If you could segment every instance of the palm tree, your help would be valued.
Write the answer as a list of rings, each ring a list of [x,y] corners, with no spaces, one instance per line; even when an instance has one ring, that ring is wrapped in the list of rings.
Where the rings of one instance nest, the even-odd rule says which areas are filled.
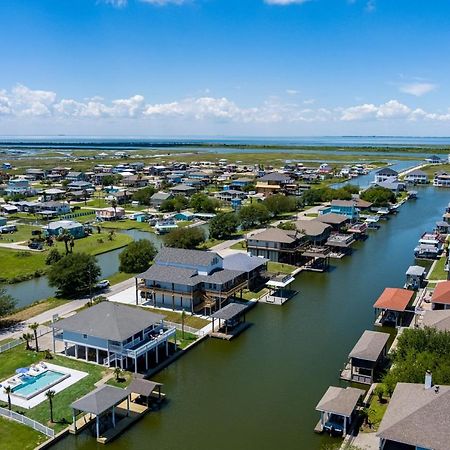
[[[116,367],[114,370],[114,373],[116,381],[118,382],[122,371],[120,367]]]
[[[39,352],[38,341],[37,330],[40,324],[36,323],[36,322],[30,325],[29,324],[29,328],[33,331],[34,335],[35,343],[35,351],[38,352]]]
[[[184,309],[183,308],[181,315],[181,327],[182,335],[182,339],[184,339],[184,332],[185,320],[185,316],[186,314]]]
[[[66,255],[68,255],[70,251],[69,248],[69,243],[72,237],[68,231],[65,228],[59,236],[58,235],[58,240],[64,242],[65,246]]]
[[[11,400],[10,395],[12,391],[11,385],[10,387],[9,385],[4,388],[4,392],[7,394],[8,408],[10,411],[11,409]]]
[[[87,204],[87,190],[85,189],[83,189],[82,193],[83,195],[85,207]]]
[[[54,390],[48,390],[45,394],[49,401],[50,415],[50,422],[53,423],[54,423],[53,416],[53,398],[55,397],[55,393],[56,394]]]
[[[33,338],[33,335],[30,333],[25,333],[22,335],[22,339],[26,342],[26,350],[31,350],[30,346],[30,342]]]
[[[111,206],[114,210],[114,216],[116,216],[116,211],[118,204],[116,199],[113,199],[111,202]]]

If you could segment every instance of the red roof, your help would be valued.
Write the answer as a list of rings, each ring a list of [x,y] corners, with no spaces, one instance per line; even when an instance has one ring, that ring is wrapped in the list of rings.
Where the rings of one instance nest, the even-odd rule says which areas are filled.
[[[404,311],[414,295],[414,291],[398,288],[386,288],[378,299],[373,306],[375,308],[386,309],[396,311]]]
[[[432,300],[431,298],[432,303],[450,304],[450,281],[445,281],[437,284],[432,296]]]

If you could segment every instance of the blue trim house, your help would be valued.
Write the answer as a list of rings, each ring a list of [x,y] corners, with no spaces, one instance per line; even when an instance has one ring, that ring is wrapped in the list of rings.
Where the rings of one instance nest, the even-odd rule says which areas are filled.
[[[53,330],[53,352],[56,348],[56,341],[63,342],[65,355],[107,366],[119,367],[123,369],[132,369],[136,372],[149,369],[149,357],[154,357],[157,365],[159,361],[159,348],[163,346],[167,357],[169,352],[168,345],[168,340],[176,336],[176,328],[164,325],[164,316],[153,313],[147,310],[117,303],[105,301],[82,311],[68,318],[54,322],[51,326]]]
[[[353,200],[333,200],[330,205],[320,209],[320,214],[328,214],[332,213],[337,214],[344,215],[353,221],[359,219],[359,210],[356,206],[356,202]]]
[[[83,224],[74,221],[66,220],[62,220],[58,221],[50,222],[45,230],[48,236],[59,236],[66,230],[76,239],[85,237],[86,233]]]

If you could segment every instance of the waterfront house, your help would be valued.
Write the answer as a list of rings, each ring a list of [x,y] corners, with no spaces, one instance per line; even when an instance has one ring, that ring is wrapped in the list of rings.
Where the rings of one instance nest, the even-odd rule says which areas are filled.
[[[45,178],[46,177],[46,173],[43,169],[31,168],[30,168],[25,171],[25,172],[27,179],[34,180],[41,180]]]
[[[431,300],[432,305],[432,309],[435,310],[450,309],[450,281],[440,281],[436,286],[433,292]]]
[[[268,260],[262,257],[256,257],[243,253],[233,253],[223,257],[223,268],[225,269],[241,271],[245,274],[247,281],[247,289],[254,290],[264,284],[267,280],[267,266]]]
[[[296,229],[301,233],[305,235],[310,243],[315,246],[319,246],[324,245],[327,240],[330,236],[332,230],[332,226],[319,220],[314,219],[312,220],[299,220],[295,222]]]
[[[284,230],[277,228],[268,228],[263,231],[247,237],[247,251],[253,256],[260,256],[269,260],[276,262],[292,264],[296,264],[300,257],[300,253],[307,243],[307,239],[305,235],[295,230]]]
[[[418,325],[422,328],[428,327],[430,328],[434,328],[439,331],[445,331],[450,332],[450,309],[440,310],[425,310],[419,321]]]
[[[386,167],[376,172],[374,181],[376,184],[381,183],[387,181],[391,182],[395,182],[398,181],[398,172],[388,167]]]
[[[419,244],[414,250],[414,254],[417,259],[437,259],[442,252],[443,248],[442,238],[439,234],[432,232],[433,233],[425,232],[419,240]]]
[[[406,279],[405,288],[414,290],[418,291],[417,290],[423,287],[425,281],[426,269],[421,266],[410,266],[406,273]]]
[[[85,180],[85,175],[83,172],[75,171],[70,171],[72,172],[68,172],[65,177],[67,181],[73,182],[77,181],[81,181]]]
[[[337,231],[341,231],[346,228],[350,220],[348,217],[342,214],[332,213],[327,213],[325,214],[321,214],[314,220],[316,220],[331,226],[333,230]]]
[[[76,239],[85,237],[86,233],[84,227],[81,223],[75,221],[67,220],[62,220],[58,221],[50,222],[45,229],[46,234],[49,236],[53,236],[57,237],[61,235],[65,230],[72,236]]]
[[[169,200],[173,198],[173,196],[171,193],[161,192],[156,192],[151,196],[150,203],[153,208],[158,209],[159,209],[161,205],[164,201]]]
[[[380,440],[379,449],[385,449],[448,450],[450,439],[450,429],[447,419],[450,415],[450,386],[443,385],[433,386],[430,372],[426,374],[425,384],[407,383],[398,382],[396,386],[376,434]]]
[[[440,157],[436,155],[432,155],[432,156],[426,158],[425,161],[430,164],[441,164],[443,161]]]
[[[119,220],[124,218],[125,216],[125,212],[124,208],[118,207],[115,208],[111,207],[107,207],[109,208],[98,209],[95,211],[96,217],[99,220],[108,221]]]
[[[415,169],[407,174],[404,178],[405,181],[410,183],[417,184],[425,184],[429,183],[429,180],[427,174],[423,171],[419,169]]]
[[[387,347],[390,334],[366,330],[357,342],[349,354],[349,360],[345,368],[341,374],[341,378],[352,382],[371,385],[375,380],[375,378],[380,372],[383,367],[387,353]]]
[[[145,272],[136,277],[136,304],[139,300],[139,296],[146,302],[160,306],[197,312],[210,313],[220,308],[229,302],[239,291],[242,296],[242,292],[248,285],[248,273],[242,270],[224,268],[223,258],[215,252],[172,248],[162,248],[156,257],[153,265]]]
[[[357,412],[357,407],[361,402],[362,398],[365,393],[363,390],[351,387],[344,388],[340,387],[330,386],[316,406],[315,410],[321,413],[320,420],[315,429],[318,432],[328,431],[331,435],[340,434],[345,437],[351,426],[356,418]]]
[[[381,187],[385,189],[391,190],[395,195],[398,195],[401,191],[405,191],[406,189],[405,183],[404,183],[397,181],[385,181],[381,182],[375,183],[375,186]]]
[[[348,217],[352,221],[359,219],[359,210],[356,206],[356,202],[353,200],[332,200],[331,205],[321,208],[319,212],[321,216],[332,213],[333,214],[339,214]]]
[[[168,327],[164,324],[164,316],[150,312],[146,309],[105,301],[84,310],[68,318],[52,323],[54,347],[55,349],[55,340],[63,342],[65,356],[70,356],[99,364],[137,371],[149,369],[149,357],[153,352],[158,365],[159,347],[165,348],[166,356],[168,355],[168,340],[176,335],[176,328]]]
[[[73,191],[89,191],[93,192],[94,188],[93,189],[93,185],[91,182],[79,180],[77,180],[70,182],[67,186],[68,190]]]
[[[398,288],[386,288],[377,300],[373,306],[375,310],[376,320],[375,325],[384,326],[392,325],[397,327],[400,326],[407,326],[415,313],[412,309],[407,309],[413,299],[414,291]]]
[[[450,187],[450,173],[442,171],[440,171],[435,174],[433,182],[433,185],[437,187]]]

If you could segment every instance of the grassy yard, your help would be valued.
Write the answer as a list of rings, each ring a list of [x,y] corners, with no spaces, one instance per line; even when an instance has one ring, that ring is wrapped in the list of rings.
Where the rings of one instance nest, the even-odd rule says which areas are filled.
[[[31,233],[33,230],[37,230],[44,231],[39,226],[23,225],[17,225],[17,231],[13,233],[0,234],[0,243],[21,242],[30,240],[32,236]]]
[[[196,341],[198,338],[196,335],[189,333],[185,331],[184,333],[184,337],[182,337],[182,333],[181,331],[177,331],[177,336],[176,334],[178,348],[183,349],[184,349],[189,345]]]
[[[431,164],[422,168],[421,170],[425,172],[429,177],[433,177],[435,173],[439,171],[443,171],[450,172],[450,164]]]
[[[268,290],[267,288],[262,288],[261,290],[257,291],[252,291],[244,290],[243,293],[243,299],[247,300],[258,299],[264,295],[267,294]]]
[[[67,300],[59,298],[48,298],[48,299],[33,303],[33,304],[22,309],[9,316],[6,317],[2,320],[10,321],[17,321],[19,322],[27,320],[37,315],[67,303]],[[0,328],[2,321],[0,319]]]
[[[137,274],[132,273],[116,272],[116,273],[109,277],[108,276],[108,281],[109,279],[111,285],[114,285],[129,279],[135,276]]]
[[[244,240],[242,241],[241,241],[232,245],[230,248],[234,250],[242,250],[246,251],[247,249],[246,245],[246,241]]]
[[[361,426],[361,431],[366,432],[373,432],[377,431],[383,417],[386,411],[388,404],[387,399],[383,398],[382,402],[380,403],[377,396],[373,395],[371,399],[369,407],[367,408],[368,418],[368,424],[371,426],[365,425]]]
[[[105,222],[102,222],[100,226],[104,229],[127,230],[134,229],[151,232],[154,230],[148,223],[144,222],[138,222],[134,220],[129,219],[125,219],[125,220]]]
[[[72,411],[70,407],[71,403],[82,396],[95,389],[95,383],[111,372],[110,369],[76,360],[69,359],[62,356],[56,356],[51,361],[52,363],[77,370],[88,372],[87,376],[72,386],[57,394],[54,399],[54,418],[57,423],[51,424],[55,431],[59,431],[66,427],[72,420]],[[43,360],[43,353],[36,353],[32,351],[26,351],[24,346],[19,346],[0,354],[0,381],[15,374],[15,370],[19,367],[26,367],[32,364]],[[44,402],[29,410],[22,410],[21,408],[13,406],[13,410],[24,413],[26,416],[38,421],[43,424],[48,424],[49,418],[49,412],[48,401]]]
[[[447,279],[447,275],[448,273],[443,269],[445,269],[446,257],[442,256],[436,263],[433,270],[429,275],[428,278],[431,280],[445,280]]]
[[[274,273],[291,274],[297,267],[292,265],[281,263],[280,263],[269,261],[268,264],[268,271],[272,273]]]
[[[186,313],[185,318],[185,325],[196,329],[200,329],[207,325],[208,325],[209,321],[196,316],[192,316]],[[152,311],[159,314],[164,315],[167,321],[181,324],[181,312],[173,311],[169,311],[161,309],[155,308],[151,308],[151,312]]]
[[[7,450],[32,450],[36,447],[44,442],[47,438],[45,435],[38,432],[27,426],[21,424],[17,422],[0,417],[0,448]]]
[[[45,261],[46,256],[48,252],[48,248],[42,252],[35,252],[26,250],[20,251],[4,248],[0,248],[0,259],[2,262],[2,269],[0,277],[0,282],[15,283],[38,276],[44,275],[47,268]],[[74,252],[83,252],[95,255],[101,254],[128,245],[133,239],[129,236],[122,233],[115,233],[113,240],[109,240],[109,235],[106,231],[99,234],[96,233],[90,236],[81,239],[75,240]],[[56,246],[60,252],[65,253],[65,244],[57,241]]]

